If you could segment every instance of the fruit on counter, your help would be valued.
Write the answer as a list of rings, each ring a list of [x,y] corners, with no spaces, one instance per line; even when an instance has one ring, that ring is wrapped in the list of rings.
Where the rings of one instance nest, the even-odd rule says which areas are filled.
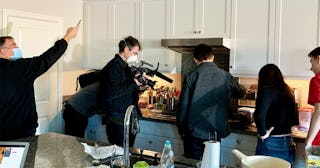
[[[143,161],[137,161],[133,166],[133,168],[149,168],[149,164],[147,162]]]

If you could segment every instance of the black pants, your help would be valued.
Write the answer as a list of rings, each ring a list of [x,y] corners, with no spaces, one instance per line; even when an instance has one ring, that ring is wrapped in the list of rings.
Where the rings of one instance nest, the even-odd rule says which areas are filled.
[[[117,124],[111,121],[106,124],[106,130],[108,138],[109,143],[111,144],[115,144],[122,147],[123,146],[124,134],[124,126]],[[131,129],[130,128],[129,135],[129,146],[132,147],[133,147],[136,135],[134,135],[131,133]]]
[[[65,107],[63,114],[63,116],[65,123],[65,134],[75,136],[84,138],[85,132],[85,130],[88,124],[88,118],[82,115],[78,112],[71,106],[68,104],[66,104]]]

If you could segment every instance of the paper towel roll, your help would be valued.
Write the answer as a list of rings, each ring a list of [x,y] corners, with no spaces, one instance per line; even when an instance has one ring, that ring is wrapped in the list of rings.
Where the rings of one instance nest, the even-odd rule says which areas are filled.
[[[220,142],[216,141],[206,141],[205,143],[204,141],[205,147],[205,149],[203,154],[203,158],[201,164],[201,168],[219,168],[220,166]]]

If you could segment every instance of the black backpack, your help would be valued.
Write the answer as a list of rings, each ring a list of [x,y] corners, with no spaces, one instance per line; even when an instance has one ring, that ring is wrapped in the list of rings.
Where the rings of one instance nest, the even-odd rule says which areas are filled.
[[[96,69],[92,69],[88,71],[87,72],[82,74],[77,77],[76,86],[76,91],[78,90],[78,86],[79,84],[81,88],[82,88],[86,86],[99,81],[100,75],[101,70]]]

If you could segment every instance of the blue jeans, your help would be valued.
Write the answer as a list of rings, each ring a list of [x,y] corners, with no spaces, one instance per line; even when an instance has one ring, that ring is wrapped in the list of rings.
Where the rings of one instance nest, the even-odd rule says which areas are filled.
[[[258,139],[258,143],[256,149],[256,155],[262,155],[275,157],[280,158],[286,160],[292,164],[295,160],[295,145],[291,137],[289,136],[285,136],[287,137],[268,137],[267,139],[263,140],[262,141],[259,137]]]

